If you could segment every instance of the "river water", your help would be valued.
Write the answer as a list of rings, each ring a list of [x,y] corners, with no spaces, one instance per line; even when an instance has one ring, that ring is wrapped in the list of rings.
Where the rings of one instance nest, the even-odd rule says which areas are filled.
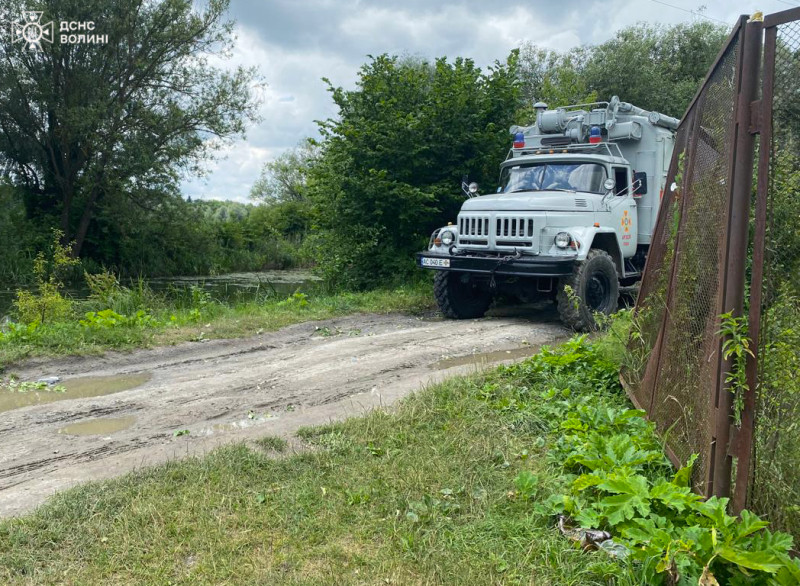
[[[247,272],[210,276],[192,276],[146,279],[145,281],[152,290],[165,293],[174,290],[188,289],[194,286],[206,289],[214,300],[226,302],[245,301],[268,295],[288,296],[299,290],[307,293],[320,287],[321,281],[308,270],[299,269]],[[10,313],[15,295],[14,289],[0,289],[0,319]],[[79,286],[66,287],[66,294],[75,300],[87,299],[89,292],[87,287]],[[122,285],[131,286],[129,281],[123,280]]]

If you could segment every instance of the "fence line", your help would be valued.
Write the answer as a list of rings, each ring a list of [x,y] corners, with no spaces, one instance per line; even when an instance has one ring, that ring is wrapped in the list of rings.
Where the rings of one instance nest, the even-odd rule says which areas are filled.
[[[704,495],[733,496],[732,507],[736,513],[746,505],[800,535],[800,384],[792,373],[800,369],[800,212],[800,155],[800,8],[769,15],[764,21],[740,18],[679,125],[674,153],[635,312],[635,331],[629,343],[630,356],[621,377],[635,405],[645,409],[666,441],[668,455],[678,466],[697,453],[693,489]],[[753,199],[753,181],[756,158],[758,162],[756,195]],[[785,336],[797,334],[797,343],[786,343]],[[789,465],[787,454],[799,453]],[[784,495],[796,499],[787,506]]]

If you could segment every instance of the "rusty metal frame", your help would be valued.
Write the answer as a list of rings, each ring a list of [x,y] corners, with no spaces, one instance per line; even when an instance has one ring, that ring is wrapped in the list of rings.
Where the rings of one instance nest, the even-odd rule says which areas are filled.
[[[738,42],[733,82],[736,89],[733,107],[734,117],[727,131],[728,141],[732,146],[727,155],[727,203],[722,220],[724,249],[720,258],[720,269],[717,279],[715,310],[717,315],[731,309],[735,315],[742,315],[744,300],[744,275],[748,241],[749,198],[753,167],[753,140],[750,134],[750,105],[757,91],[761,44],[761,22],[747,23],[748,17],[741,15],[682,119],[681,126],[688,126],[685,145],[687,165],[678,200],[672,204],[680,206],[680,217],[685,219],[688,203],[694,196],[690,189],[699,134],[706,88],[730,50],[733,43]],[[725,380],[731,365],[721,357],[722,339],[714,340],[717,349],[711,357],[710,386],[708,393],[709,409],[710,443],[707,447],[702,483],[705,496],[730,494],[731,477],[731,459],[728,453],[733,400],[725,387]],[[681,253],[684,248],[685,224],[681,221],[676,235],[671,265],[662,269],[668,271],[664,311],[658,333],[640,382],[640,388],[645,390],[636,401],[650,413],[654,410],[659,393],[658,382],[671,313],[678,294],[678,270],[681,265]],[[676,466],[682,465],[668,444],[667,454]],[[674,178],[677,165],[674,158],[667,176]],[[661,212],[667,211],[669,202],[661,201]],[[666,222],[661,213],[658,222]]]
[[[751,131],[751,103],[757,98],[761,54],[762,22],[752,21],[744,25],[737,66],[737,100],[733,127],[734,139],[731,155],[731,168],[732,172],[728,216],[726,255],[718,314],[730,311],[734,317],[742,316],[744,309],[745,275],[749,234],[749,219],[754,163],[755,140]],[[708,490],[709,495],[730,496],[732,476],[731,433],[734,405],[732,393],[728,391],[725,380],[733,368],[732,362],[722,357],[723,337],[719,338],[717,347],[719,354],[717,365],[716,387],[713,391],[715,412],[715,441],[713,447],[713,463]]]
[[[683,122],[689,124],[686,161],[693,162],[698,139],[698,133],[704,96],[703,91],[713,76],[734,41],[738,40],[734,82],[737,91],[734,116],[729,132],[729,139],[734,146],[728,155],[728,165],[729,204],[723,223],[725,230],[724,238],[731,246],[731,220],[734,216],[739,220],[731,204],[737,180],[741,174],[735,167],[744,151],[738,147],[740,138],[739,125],[741,97],[738,92],[748,75],[744,70],[747,17],[741,16],[686,113]],[[710,390],[708,399],[711,403],[713,417],[709,424],[713,426],[705,464],[703,486],[706,496],[725,494],[719,491],[729,490],[731,470],[727,450],[732,403],[728,393],[720,393],[720,382],[724,380],[720,340],[712,377],[716,384]],[[642,379],[642,385],[650,390],[650,403],[648,412],[652,412],[658,392],[657,379],[661,366],[665,333],[670,314],[670,309],[677,295],[677,274],[682,249],[683,223],[681,221],[674,245],[675,249],[667,287],[666,305],[659,333]],[[719,278],[717,309],[721,308],[731,297],[730,255],[725,260]],[[692,196],[687,187],[691,185],[694,165],[688,164],[684,178],[684,187],[679,203],[681,207],[680,217],[685,219],[687,202]],[[733,245],[738,245],[742,239],[745,255],[747,244],[746,223],[743,238],[738,230]],[[736,255],[733,260],[741,260],[741,273],[742,287],[738,297],[743,298],[744,255]],[[675,466],[680,466],[672,450],[667,450]],[[727,481],[718,481],[727,471]]]
[[[734,117],[727,131],[731,147],[727,157],[727,200],[722,222],[724,246],[720,256],[716,305],[717,315],[730,310],[735,318],[744,314],[750,213],[755,205],[755,225],[752,243],[752,269],[750,281],[748,323],[752,354],[746,362],[746,390],[740,428],[733,427],[734,401],[726,380],[733,367],[730,360],[722,359],[723,338],[716,333],[711,340],[713,351],[708,358],[711,369],[709,378],[703,377],[703,383],[710,383],[708,398],[711,407],[710,436],[703,481],[705,496],[732,496],[732,511],[737,514],[747,506],[754,469],[754,439],[759,378],[759,361],[767,226],[768,222],[771,162],[774,152],[772,124],[778,26],[800,20],[800,7],[767,16],[763,22],[747,22],[746,15],[740,18],[685,113],[679,129],[685,132],[680,150],[686,151],[688,166],[678,201],[665,192],[654,235],[658,234],[670,205],[679,205],[684,219],[687,202],[693,195],[689,190],[704,100],[704,91],[735,41],[739,42],[733,81],[735,90]],[[671,264],[660,267],[665,274],[665,305],[660,327],[640,380],[638,390],[629,388],[621,375],[622,382],[634,403],[652,414],[659,391],[659,376],[671,311],[677,294],[677,273],[681,260],[685,227],[681,220],[675,239]],[[752,185],[755,162],[755,135],[760,135],[757,190],[752,202]],[[653,285],[647,280],[639,299],[646,304]],[[674,181],[677,165],[674,157],[667,175],[668,181]],[[668,444],[665,449],[673,463],[680,465]],[[737,461],[735,482],[732,487],[732,459]],[[652,270],[650,257],[645,268],[645,274]],[[664,246],[664,237],[653,246]]]
[[[764,23],[764,50],[761,100],[751,103],[751,111],[756,122],[751,127],[751,132],[760,134],[760,143],[755,210],[755,225],[752,249],[752,265],[748,322],[748,335],[751,340],[752,355],[747,357],[746,374],[747,390],[745,394],[741,423],[732,452],[737,459],[737,466],[732,503],[733,512],[738,514],[746,507],[753,468],[754,437],[759,367],[759,350],[768,204],[768,194],[770,186],[770,165],[773,152],[772,137],[772,121],[775,75],[775,65],[778,25],[800,19],[800,7],[768,16]]]
[[[800,7],[790,9],[768,15],[765,17],[763,25],[765,29],[771,28],[794,21],[800,20]]]

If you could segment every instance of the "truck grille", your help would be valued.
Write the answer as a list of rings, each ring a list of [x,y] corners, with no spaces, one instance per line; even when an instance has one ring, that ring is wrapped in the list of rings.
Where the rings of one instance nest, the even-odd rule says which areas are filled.
[[[488,216],[459,216],[458,220],[459,230],[459,243],[463,245],[469,245],[484,246],[488,245],[488,240],[490,220]]]
[[[496,223],[496,236],[499,238],[512,237],[528,238],[533,236],[534,222],[532,218],[515,218],[497,218]]]
[[[459,235],[458,240],[459,246],[473,247],[488,250],[511,250],[519,248],[532,249],[537,241],[538,230],[534,218],[530,216],[518,216],[512,213],[492,213],[490,214],[460,214],[458,220]]]
[[[487,237],[489,228],[489,217],[461,217],[459,220],[459,233],[469,237],[480,236]]]

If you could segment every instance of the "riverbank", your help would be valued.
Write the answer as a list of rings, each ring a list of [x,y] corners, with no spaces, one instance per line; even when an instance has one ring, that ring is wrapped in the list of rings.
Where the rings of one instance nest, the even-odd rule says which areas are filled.
[[[180,298],[158,295],[147,289],[128,289],[124,295],[106,300],[93,300],[79,305],[68,318],[42,325],[6,323],[0,333],[0,369],[30,357],[97,354],[109,350],[125,350],[219,338],[236,338],[275,330],[292,324],[358,313],[381,313],[402,312],[415,314],[434,310],[434,303],[429,284],[416,283],[405,286],[361,293],[295,293],[287,297],[271,294],[247,301],[228,303],[217,301],[205,289],[193,288]]]

